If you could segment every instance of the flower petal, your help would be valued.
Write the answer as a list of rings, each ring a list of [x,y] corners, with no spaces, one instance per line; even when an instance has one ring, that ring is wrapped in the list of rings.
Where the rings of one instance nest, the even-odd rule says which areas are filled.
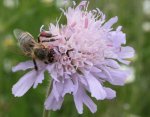
[[[59,100],[57,101],[54,95],[54,91],[52,90],[51,94],[49,95],[44,104],[46,109],[47,110],[51,110],[55,111],[61,108],[62,102],[63,102],[63,98],[59,98]]]
[[[96,98],[97,100],[101,100],[105,99],[106,95],[106,93],[101,84],[92,74],[88,73],[89,74],[85,74],[85,76],[89,85],[90,90],[91,94],[91,96]]]
[[[52,65],[48,65],[46,69],[47,69],[52,78],[58,82],[59,82],[57,73],[55,68],[55,64],[50,64]]]
[[[132,58],[133,57],[135,52],[133,48],[128,46],[124,47],[121,47],[121,52],[120,50],[119,57],[122,58]]]
[[[128,60],[123,59],[119,58],[118,57],[118,61],[124,64],[129,65],[130,63],[130,61]]]
[[[116,69],[112,69],[105,67],[108,68],[104,70],[107,70],[107,73],[102,72],[98,73],[95,73],[92,75],[96,76],[96,77],[107,81],[114,85],[120,85],[120,86],[124,85],[126,79],[129,74],[129,72],[124,70]]]
[[[87,81],[82,75],[78,75],[78,78],[77,78],[80,82],[82,84],[86,86],[88,86]]]
[[[12,93],[17,97],[23,96],[32,86],[36,79],[36,74],[38,73],[34,70],[31,71],[23,76],[13,87],[12,89]]]
[[[119,66],[118,62],[116,62],[116,61],[111,59],[107,59],[105,64],[110,67],[117,69],[120,68],[120,64]]]
[[[79,9],[81,9],[85,7],[87,3],[87,1],[84,1],[80,2],[78,6],[77,5],[76,10]]]
[[[81,96],[82,97],[81,95],[80,97],[81,94],[76,93],[76,95],[74,95],[74,100],[76,108],[79,114],[82,114],[83,112],[83,104]]]
[[[27,62],[22,62],[17,65],[11,69],[13,70],[11,71],[15,72],[21,70],[25,70],[30,68],[34,68],[34,66],[33,61],[25,61]]]
[[[116,23],[118,21],[118,17],[116,16],[112,18],[103,25],[103,28],[110,29],[114,23]]]
[[[108,88],[104,87],[105,92],[106,90],[107,96],[106,98],[108,99],[112,99],[116,97],[116,92],[110,88]]]
[[[82,114],[83,112],[83,103],[89,108],[92,113],[95,113],[97,109],[97,106],[95,104],[89,97],[86,93],[84,89],[82,88],[81,83],[80,85],[77,92],[74,96],[74,99],[75,105],[79,114]]]
[[[113,46],[115,47],[119,47],[123,44],[126,44],[126,35],[121,31],[114,31],[110,32],[111,37],[111,41],[113,41]],[[119,28],[119,27],[118,26],[118,28]]]
[[[82,114],[83,112],[83,88],[80,86],[79,85],[77,92],[73,95],[76,108],[79,114]]]
[[[60,82],[53,81],[53,93],[55,97],[56,101],[58,101],[62,93],[64,84]]]
[[[96,105],[87,94],[84,93],[83,96],[83,101],[85,105],[89,108],[92,113],[95,113],[97,110],[97,106]]]
[[[74,85],[74,89],[73,94],[76,94],[78,90],[79,86],[79,82],[78,78],[79,78],[77,74],[73,74],[75,75],[72,75],[72,80]]]
[[[38,70],[38,72],[36,80],[34,84],[33,88],[36,88],[39,83],[43,83],[42,82],[44,79],[44,70],[43,70],[39,72]]]
[[[111,74],[112,80],[108,81],[112,84],[115,85],[124,85],[126,79],[129,74],[128,71],[123,70],[119,70],[109,69],[109,73]]]
[[[64,97],[66,93],[70,93],[74,91],[74,87],[72,86],[74,86],[72,81],[70,79],[66,79],[64,83],[64,86],[62,96]]]

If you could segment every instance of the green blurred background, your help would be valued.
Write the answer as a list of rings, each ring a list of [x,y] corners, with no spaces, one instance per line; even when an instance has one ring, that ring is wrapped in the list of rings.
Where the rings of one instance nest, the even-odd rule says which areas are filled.
[[[133,46],[136,51],[136,55],[131,65],[129,69],[130,69],[132,73],[124,87],[110,86],[117,91],[117,96],[114,100],[108,101],[110,100],[98,101],[94,100],[98,106],[98,110],[95,114],[91,114],[91,112],[84,106],[84,114],[80,116],[77,112],[71,95],[67,95],[63,104],[61,110],[57,111],[51,113],[51,117],[117,117],[150,117],[150,92],[149,94],[150,86],[150,38],[150,0],[91,0],[89,8],[90,9],[98,7],[106,14],[107,20],[112,17],[117,15],[119,17],[119,21],[114,27],[121,25],[123,26],[123,30],[127,35],[127,41],[128,45]],[[58,9],[67,7],[62,4],[62,0],[0,0],[0,62],[0,117],[42,117],[43,106],[45,99],[45,95],[48,84],[48,77],[44,82],[44,83],[38,86],[36,90],[30,89],[27,94],[20,98],[16,98],[12,95],[11,90],[12,87],[19,79],[25,72],[12,73],[11,67],[22,61],[30,59],[22,54],[13,35],[13,29],[18,28],[28,31],[36,37],[39,33],[39,29],[42,24],[48,26],[50,22],[55,23],[59,17],[62,12]],[[61,22],[65,22],[65,18],[62,18]]]

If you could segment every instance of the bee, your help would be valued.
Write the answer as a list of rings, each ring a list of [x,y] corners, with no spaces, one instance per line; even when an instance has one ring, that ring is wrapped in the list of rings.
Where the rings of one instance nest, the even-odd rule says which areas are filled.
[[[14,32],[14,34],[17,39],[19,43],[20,47],[24,54],[32,58],[33,60],[34,65],[36,72],[38,69],[38,67],[35,59],[37,59],[43,61],[44,61],[45,65],[46,64],[54,62],[55,52],[53,48],[48,48],[43,45],[42,42],[38,41],[38,42],[35,41],[33,36],[29,33],[21,30],[19,29],[15,29]]]

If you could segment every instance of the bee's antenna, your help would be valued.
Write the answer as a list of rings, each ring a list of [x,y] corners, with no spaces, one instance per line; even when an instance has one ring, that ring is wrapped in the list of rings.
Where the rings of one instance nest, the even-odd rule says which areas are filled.
[[[40,28],[40,32],[46,31],[42,28],[44,28],[44,26],[43,24]]]

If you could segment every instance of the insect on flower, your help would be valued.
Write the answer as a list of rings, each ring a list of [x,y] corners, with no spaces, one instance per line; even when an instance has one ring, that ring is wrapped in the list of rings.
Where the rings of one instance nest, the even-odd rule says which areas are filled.
[[[97,110],[97,106],[90,97],[90,95],[97,100],[112,99],[116,97],[116,92],[112,89],[104,85],[106,81],[107,82],[113,85],[117,85],[121,86],[125,84],[126,79],[130,73],[127,71],[122,69],[120,63],[128,65],[130,63],[129,58],[133,57],[135,52],[133,48],[125,45],[126,43],[126,34],[122,30],[122,26],[118,26],[115,30],[112,26],[118,21],[118,17],[116,16],[107,21],[106,22],[105,15],[97,8],[89,11],[88,9],[89,1],[82,1],[77,5],[73,4],[73,7],[70,7],[66,10],[61,9],[64,15],[67,19],[67,23],[64,25],[58,23],[54,24],[50,23],[48,30],[44,30],[42,25],[40,29],[40,33],[38,38],[38,42],[35,41],[32,35],[24,31],[16,30],[14,32],[20,44],[21,48],[25,54],[33,58],[33,62],[31,61],[22,62],[12,68],[13,72],[30,69],[31,71],[22,76],[18,82],[12,87],[12,92],[14,96],[19,97],[23,96],[31,87],[35,88],[45,79],[44,74],[46,70],[49,74],[52,81],[50,94],[45,101],[44,105],[46,110],[52,110],[54,111],[60,109],[64,100],[66,94],[72,95],[75,103],[75,105],[79,114],[83,114],[83,105],[86,105],[90,110],[94,114]],[[38,70],[37,71],[36,61],[38,66]]]
[[[18,39],[20,46],[20,47],[24,53],[25,55],[29,56],[33,59],[34,67],[35,65],[35,70],[38,70],[37,63],[36,65],[36,60],[34,59],[38,59],[44,61],[44,63],[49,64],[47,63],[52,63],[54,61],[55,51],[54,52],[53,48],[48,48],[43,45],[41,41],[40,43],[39,39],[38,42],[35,41],[33,36],[29,33],[21,30],[19,29],[15,29],[14,32],[15,37]],[[46,33],[42,32],[39,36],[40,39],[40,36],[51,37],[53,36],[51,34],[47,35],[49,33]],[[46,41],[49,42],[49,40]]]

